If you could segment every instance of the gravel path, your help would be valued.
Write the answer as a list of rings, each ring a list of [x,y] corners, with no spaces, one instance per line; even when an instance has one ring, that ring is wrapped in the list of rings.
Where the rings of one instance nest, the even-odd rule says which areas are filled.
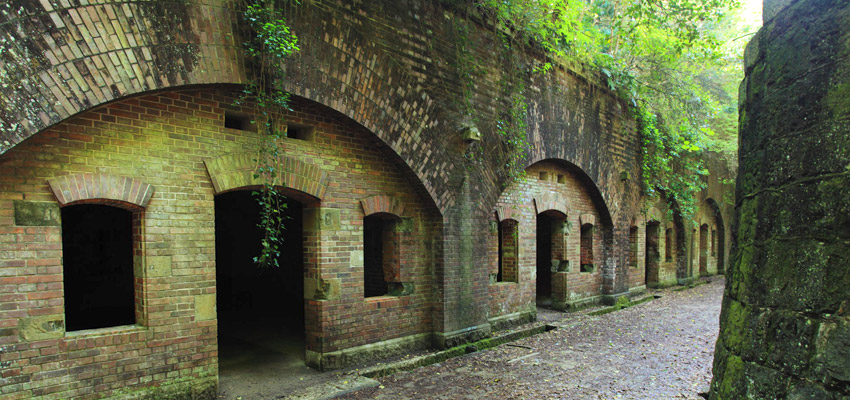
[[[583,313],[564,314],[541,312],[540,318],[560,327],[556,330],[527,338],[486,351],[475,353],[411,371],[379,379],[382,386],[363,390],[344,396],[339,399],[699,399],[698,393],[706,390],[711,377],[711,366],[718,327],[719,314],[724,281],[722,277],[714,277],[710,283],[683,291],[664,290],[651,292],[664,297],[643,304],[600,316],[589,316]]]

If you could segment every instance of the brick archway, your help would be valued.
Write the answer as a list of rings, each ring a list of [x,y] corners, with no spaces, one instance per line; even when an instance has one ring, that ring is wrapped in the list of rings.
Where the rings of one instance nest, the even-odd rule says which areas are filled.
[[[367,216],[378,213],[384,213],[393,215],[399,217],[405,216],[404,211],[405,208],[403,203],[400,199],[390,196],[381,195],[383,196],[372,196],[361,200],[360,203],[363,209],[364,215]]]
[[[231,8],[191,1],[163,8],[160,1],[142,2],[119,0],[110,3],[69,6],[55,6],[49,3],[24,2],[17,16],[8,21],[14,45],[9,53],[21,55],[0,69],[0,75],[7,81],[21,83],[0,91],[0,102],[6,106],[0,110],[0,155],[35,134],[78,114],[118,100],[154,91],[170,90],[199,85],[240,85],[250,82],[237,43],[240,36],[231,23],[218,23],[238,19],[238,12]],[[429,176],[430,171],[439,169],[448,173],[460,167],[439,143],[444,137],[423,133],[433,127],[438,104],[419,85],[418,80],[396,62],[388,52],[368,51],[352,54],[337,43],[348,45],[363,38],[348,38],[346,29],[330,32],[311,21],[327,19],[335,11],[304,6],[292,21],[303,48],[311,48],[286,61],[288,78],[283,87],[293,94],[327,106],[350,118],[373,133],[397,155],[418,178],[438,209],[443,212],[456,201],[447,186]],[[345,71],[329,71],[315,66],[329,65],[329,60],[348,67]],[[416,149],[423,147],[432,149],[428,157]],[[326,40],[329,34],[342,35],[338,40]],[[80,42],[78,37],[92,37],[88,44]],[[83,15],[89,23],[82,23],[77,15]],[[198,28],[206,33],[196,34]],[[372,48],[364,44],[361,49]]]
[[[127,177],[122,177],[105,174],[86,173],[82,174],[60,176],[48,179],[48,185],[61,206],[92,201],[97,201],[102,204],[111,204],[123,208],[140,209],[146,207],[154,192],[154,187],[140,180]]]
[[[564,215],[568,215],[567,210],[569,210],[569,204],[566,198],[562,198],[551,194],[544,194],[534,199],[537,215],[547,211],[557,211]]]
[[[256,165],[252,155],[246,154],[232,154],[204,161],[216,195],[222,193],[240,188],[261,186],[264,182],[260,179],[253,177]],[[329,179],[328,175],[317,165],[287,156],[281,156],[276,166],[278,173],[273,183],[274,185],[293,189],[307,194],[321,200],[326,192]]]

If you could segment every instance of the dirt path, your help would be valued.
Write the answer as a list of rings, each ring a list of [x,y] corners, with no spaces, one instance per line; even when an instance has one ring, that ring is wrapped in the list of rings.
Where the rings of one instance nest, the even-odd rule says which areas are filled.
[[[604,315],[593,317],[577,313],[569,314],[541,313],[541,319],[552,320],[559,329],[485,351],[471,354],[430,366],[380,379],[381,386],[356,392],[339,398],[349,399],[700,399],[696,393],[708,389],[724,280],[720,277],[711,279],[711,283],[682,291],[665,290],[656,292],[664,297],[647,303]]]

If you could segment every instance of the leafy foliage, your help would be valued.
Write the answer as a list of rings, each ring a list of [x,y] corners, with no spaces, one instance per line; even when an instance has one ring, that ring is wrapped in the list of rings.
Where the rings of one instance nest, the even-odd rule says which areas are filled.
[[[729,41],[739,33],[741,26],[731,18],[738,0],[481,0],[479,4],[485,13],[492,15],[499,29],[508,30],[516,43],[529,43],[542,47],[553,61],[568,65],[580,72],[601,74],[610,88],[618,93],[634,107],[642,137],[644,189],[650,196],[660,189],[680,204],[683,215],[693,213],[693,195],[704,187],[706,171],[699,156],[706,150],[735,151],[737,113],[735,85],[741,75],[739,59],[742,47],[726,46],[719,38]],[[539,69],[548,70],[552,65],[547,63]]]
[[[259,0],[245,5],[243,16],[249,31],[243,44],[245,57],[254,79],[245,86],[237,103],[252,105],[264,142],[258,149],[254,178],[263,181],[262,188],[252,193],[261,208],[259,227],[265,233],[261,243],[261,253],[253,259],[261,267],[279,267],[278,260],[283,239],[282,233],[286,219],[284,212],[287,206],[285,197],[274,183],[278,176],[277,164],[281,154],[280,141],[285,134],[280,129],[283,115],[282,111],[289,109],[289,94],[284,88],[285,73],[280,64],[286,57],[299,50],[297,37],[291,30],[281,13],[278,2],[271,0]]]

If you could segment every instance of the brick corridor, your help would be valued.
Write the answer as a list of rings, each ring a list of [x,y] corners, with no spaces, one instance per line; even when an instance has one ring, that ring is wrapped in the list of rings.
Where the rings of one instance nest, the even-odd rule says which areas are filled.
[[[652,292],[664,297],[638,306],[596,317],[579,314],[560,314],[565,318],[553,323],[561,329],[525,339],[487,351],[476,353],[412,371],[380,379],[382,387],[363,390],[340,398],[347,399],[665,399],[700,399],[698,393],[707,390],[718,327],[718,321],[724,281],[723,277],[713,277],[710,283],[678,292],[669,289]],[[548,320],[554,315],[547,312],[539,317]]]

